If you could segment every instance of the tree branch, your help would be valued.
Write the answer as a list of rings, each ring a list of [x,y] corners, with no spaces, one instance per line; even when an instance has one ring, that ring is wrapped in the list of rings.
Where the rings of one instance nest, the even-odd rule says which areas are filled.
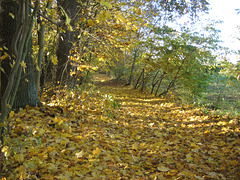
[[[62,24],[61,20],[60,22],[56,22],[51,19],[43,14],[38,10],[38,12],[37,12],[39,16],[43,17],[45,19],[51,23],[57,25],[58,26]],[[34,9],[34,7],[30,4],[31,9]]]

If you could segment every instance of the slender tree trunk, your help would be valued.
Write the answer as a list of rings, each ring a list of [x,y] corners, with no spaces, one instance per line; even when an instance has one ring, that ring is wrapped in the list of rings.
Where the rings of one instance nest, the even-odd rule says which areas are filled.
[[[145,69],[143,69],[142,78],[142,84],[141,91],[144,91],[145,83],[146,83],[145,80]]]
[[[154,89],[157,84],[159,80],[158,79],[155,83],[155,80],[159,72],[159,70],[158,70],[154,77],[152,81],[152,85],[151,94],[153,93]]]
[[[45,26],[41,21],[40,26],[40,30],[38,32],[38,40],[39,48],[38,59],[36,71],[36,87],[38,88],[40,84],[40,81],[42,70],[43,57],[44,53],[44,40],[45,30]]]
[[[131,68],[129,79],[129,80],[127,85],[131,85],[133,77],[133,73],[135,68],[135,64],[137,59],[137,49],[135,49],[133,62]]]
[[[41,26],[39,31],[38,34],[39,37],[38,38],[39,49],[38,56],[38,61],[37,66],[38,68],[36,70],[36,86],[38,89],[40,82],[40,81],[42,70],[43,57],[44,49],[44,39],[45,29],[45,25],[41,24],[40,26]]]
[[[38,42],[39,46],[38,61],[36,71],[37,69],[36,74],[36,86],[38,90],[40,85],[41,85],[40,81],[41,77],[45,76],[43,74],[42,76],[43,70],[42,65],[44,62],[44,46],[45,44],[44,39],[46,27],[45,25],[45,21],[43,19],[42,22],[39,18],[40,24],[40,28],[38,32]],[[46,7],[43,13],[43,15],[46,15],[47,11],[47,9],[49,9],[51,4],[50,1],[51,0],[48,0]],[[41,87],[41,93],[42,95],[42,91],[44,87]],[[46,61],[46,58],[45,59]]]
[[[144,72],[144,68],[143,68],[139,76],[135,85],[134,89],[137,89],[140,83],[141,77],[142,77]]]
[[[46,65],[42,67],[41,72],[42,70],[41,74],[40,81],[41,92],[40,90],[40,97],[42,96],[44,88],[45,88],[46,81],[47,79],[47,75],[50,74],[51,74],[52,77],[52,73],[48,73],[50,72],[50,67],[49,69],[50,65],[50,60],[48,60],[48,57],[46,53],[44,57],[44,62],[46,62]]]
[[[160,77],[159,79],[157,88],[155,92],[155,96],[157,96],[158,91],[161,85],[162,81],[164,78],[166,74],[166,72],[163,72]]]
[[[172,80],[167,87],[167,89],[158,95],[161,96],[165,96],[169,91],[175,84],[176,81],[179,77],[179,73],[181,72],[184,62],[185,64],[186,59],[185,57],[182,61],[181,65],[178,67],[176,74]]]

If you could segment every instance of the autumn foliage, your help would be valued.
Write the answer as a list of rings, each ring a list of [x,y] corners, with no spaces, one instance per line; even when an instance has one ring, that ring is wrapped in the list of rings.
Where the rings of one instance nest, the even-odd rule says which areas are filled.
[[[1,163],[2,177],[8,179],[128,179],[239,179],[239,144],[240,127],[238,120],[227,117],[211,116],[205,114],[199,109],[189,106],[179,105],[169,100],[155,97],[120,85],[113,81],[109,81],[104,83],[98,82],[97,86],[93,85],[89,91],[72,90],[56,92],[51,97],[45,95],[43,99],[44,107],[21,109],[18,113],[10,112],[10,133],[2,150]]]
[[[148,179],[196,179],[200,180],[221,179],[240,179],[240,143],[239,138],[240,132],[239,115],[227,113],[220,115],[216,111],[222,107],[231,106],[233,111],[239,108],[239,67],[227,64],[216,64],[216,57],[213,52],[220,50],[218,32],[213,22],[199,29],[197,17],[208,10],[208,1],[187,0],[73,0],[0,0],[0,7],[0,95],[1,101],[0,112],[0,180],[24,180],[34,179],[49,180],[63,179],[83,180]],[[187,22],[179,24],[181,17],[185,17]]]

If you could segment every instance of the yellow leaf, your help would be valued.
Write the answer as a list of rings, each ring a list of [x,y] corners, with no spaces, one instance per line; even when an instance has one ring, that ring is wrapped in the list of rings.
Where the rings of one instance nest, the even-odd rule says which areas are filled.
[[[142,9],[138,8],[136,13],[138,14],[136,15],[141,15],[141,10]]]
[[[58,167],[55,167],[57,166],[51,163],[49,163],[47,169],[51,171],[52,172],[56,172],[58,169]]]
[[[100,151],[102,150],[97,147],[96,149],[92,151],[92,154],[95,155],[100,155],[102,151]]]
[[[157,168],[159,171],[166,172],[170,170],[169,168],[163,165],[159,165]]]
[[[65,18],[65,23],[66,25],[69,29],[69,31],[73,31],[71,24],[70,26],[71,19],[63,8],[60,6],[62,14],[63,15],[64,15],[66,19]]]
[[[20,178],[18,179],[22,180],[26,179],[27,174],[26,171],[25,167],[22,165],[19,167],[19,170]]]
[[[20,63],[23,68],[25,69],[27,66],[25,62],[23,61]]]
[[[10,157],[9,147],[8,146],[4,146],[1,151],[3,151],[1,152],[5,154],[3,155],[7,158],[9,155]]]
[[[102,21],[104,21],[111,18],[111,13],[108,11],[102,11],[98,14],[97,19],[97,20]]]
[[[37,72],[38,70],[40,73],[40,69],[38,65],[36,65]]]
[[[4,55],[0,57],[0,61],[1,61],[7,58],[8,54],[5,52],[4,51]]]
[[[13,13],[9,13],[9,14],[14,20],[15,17]]]
[[[22,154],[16,154],[14,157],[14,159],[18,162],[23,162],[24,160],[24,155]]]
[[[80,18],[82,23],[84,21],[87,20],[83,17]]]
[[[186,156],[187,161],[189,162],[193,161],[193,158],[189,152]]]
[[[88,24],[88,26],[94,26],[95,24],[93,20],[92,19],[88,19],[90,20],[87,20]]]
[[[105,6],[109,8],[113,8],[112,7],[111,3],[106,1],[107,0],[101,0],[100,3],[102,6]]]
[[[27,66],[25,62],[23,60],[20,64],[22,67],[24,71],[25,74],[26,72],[26,70]]]
[[[112,161],[113,157],[110,155],[108,155],[104,157],[104,160],[107,161]]]
[[[98,71],[98,67],[92,67],[92,70],[96,71],[97,69]]]
[[[84,153],[84,151],[82,150],[79,152],[75,153],[76,158],[78,159],[82,157],[83,157]]]
[[[14,115],[14,111],[11,111],[9,114],[9,118],[11,119]]]
[[[58,62],[57,58],[52,56],[51,59],[52,63],[55,65],[59,64],[58,63]]]
[[[19,118],[17,118],[16,121],[17,123],[21,123],[23,121]]]

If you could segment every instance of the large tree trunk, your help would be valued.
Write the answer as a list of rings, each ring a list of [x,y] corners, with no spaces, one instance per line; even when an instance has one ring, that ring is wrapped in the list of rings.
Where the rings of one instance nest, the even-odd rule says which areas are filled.
[[[33,106],[41,106],[41,103],[38,96],[38,89],[36,86],[34,75],[34,65],[32,55],[32,42],[30,42],[28,47],[28,52],[25,59],[25,63],[27,64],[26,71],[25,69],[26,73],[22,72],[22,74],[20,82],[18,89],[13,106],[15,108],[25,107],[26,105]]]
[[[65,32],[60,32],[59,34],[58,45],[56,54],[57,54],[58,61],[57,72],[56,77],[57,75],[57,81],[59,81],[63,78],[62,77],[66,79],[67,75],[68,76],[70,68],[70,65],[68,61],[69,52],[73,45],[74,39],[74,31],[70,31],[69,27],[65,24],[64,23],[63,27],[65,30]],[[61,20],[65,22],[66,18],[65,12],[67,15],[71,20],[70,24],[73,28],[74,26],[74,19],[76,16],[77,10],[77,6],[78,4],[76,0],[59,0],[57,1],[58,5],[59,13],[61,16]]]
[[[26,65],[26,73],[21,72],[20,82],[19,87],[16,87],[17,78],[15,78],[15,83],[13,86],[13,91],[11,96],[13,96],[14,89],[18,88],[14,102],[12,108],[16,109],[20,107],[24,107],[28,105],[32,106],[41,105],[41,103],[38,97],[38,91],[36,87],[34,75],[34,69],[32,55],[31,57],[32,51],[32,44],[30,36],[29,45],[19,43],[19,39],[14,38],[18,32],[17,22],[19,21],[18,16],[18,10],[19,8],[17,3],[13,0],[11,1],[7,0],[3,0],[2,4],[1,4],[4,12],[3,15],[3,19],[1,25],[0,37],[4,38],[3,39],[4,44],[8,49],[8,53],[11,59],[15,59],[16,53],[13,45],[17,40],[17,46],[21,46],[24,45],[26,49],[24,50],[26,54],[26,58],[20,61],[25,61]],[[5,59],[3,65],[2,63],[2,67],[5,73],[1,73],[1,98],[4,93],[8,83],[9,77],[11,72],[10,59]],[[16,18],[12,18],[8,13],[12,13]],[[10,97],[11,100],[14,97]],[[30,28],[30,32],[32,27],[29,27]],[[29,9],[29,14],[31,12]],[[31,36],[31,31],[29,35]]]
[[[15,34],[17,23],[16,23],[18,16],[18,6],[17,2],[13,1],[6,1],[2,0],[4,1],[1,3],[2,10],[1,8],[0,17],[0,31],[1,47],[5,46],[6,47],[9,49],[4,49],[4,51],[10,55],[12,55],[13,54],[11,46],[12,46],[12,42]],[[1,71],[1,97],[2,97],[7,86],[8,80],[9,75],[11,70],[11,65],[10,67],[11,59],[8,57],[2,61],[1,64],[2,69],[4,69],[4,72]],[[9,13],[13,14],[15,17],[15,19],[12,18],[9,14]]]

